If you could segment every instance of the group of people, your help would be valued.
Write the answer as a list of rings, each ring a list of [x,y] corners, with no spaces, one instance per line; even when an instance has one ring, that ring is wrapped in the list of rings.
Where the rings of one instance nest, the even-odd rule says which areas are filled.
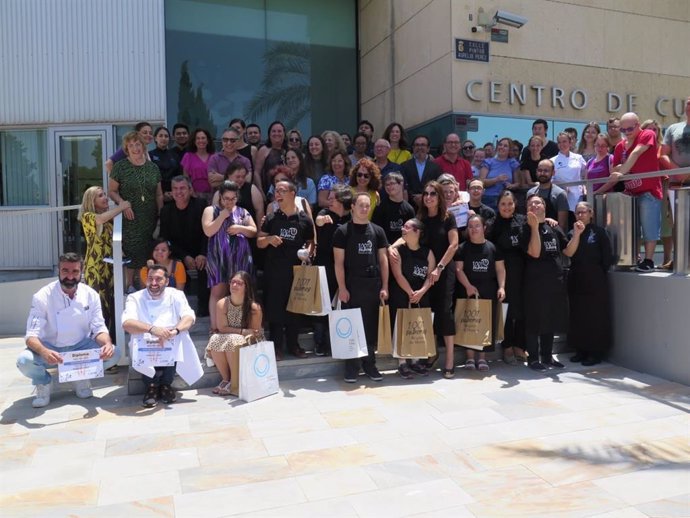
[[[112,267],[102,260],[112,253],[112,219],[122,212],[128,292],[148,284],[153,266],[163,268],[166,287],[184,290],[187,272],[197,277],[197,316],[210,315],[209,352],[224,378],[214,392],[226,394],[230,382],[229,355],[238,340],[227,335],[263,337],[266,327],[280,360],[286,351],[299,358],[308,355],[297,340],[302,325],[314,328],[315,355],[328,354],[329,334],[325,317],[301,317],[286,311],[295,266],[307,261],[325,267],[331,297],[337,297],[343,307],[361,307],[369,354],[361,361],[346,361],[344,381],[355,382],[361,368],[371,379],[381,380],[375,361],[379,303],[389,301],[393,324],[397,309],[413,304],[432,308],[438,345],[445,348],[443,375],[454,376],[455,299],[476,296],[492,300],[495,337],[502,303],[508,303],[503,340],[504,358],[511,363],[523,360],[534,370],[563,366],[551,356],[554,332],[566,331],[577,361],[593,364],[604,358],[611,339],[605,276],[611,261],[610,244],[605,230],[593,224],[593,208],[584,201],[584,187],[557,185],[585,178],[602,180],[593,186],[596,195],[621,188],[637,199],[646,252],[637,269],[649,272],[657,240],[672,230],[662,179],[620,180],[627,174],[688,165],[687,122],[671,126],[661,142],[659,125],[630,113],[609,121],[604,134],[596,123],[587,124],[578,145],[576,135],[561,131],[555,143],[547,139],[547,121],[536,119],[526,148],[506,137],[481,148],[451,132],[433,157],[429,138],[419,134],[409,141],[403,125],[391,123],[377,140],[372,123],[362,120],[354,137],[331,130],[304,140],[300,132],[277,121],[268,126],[266,142],[261,146],[261,127],[234,118],[221,136],[222,149],[216,152],[210,131],[175,124],[172,131],[142,123],[124,137],[122,148],[105,164],[109,172],[108,193],[96,186],[85,191],[80,217],[87,243],[83,280],[100,294],[106,330],[114,331]],[[433,359],[400,363],[399,375],[426,374]],[[484,356],[468,349],[465,369],[489,370]],[[566,283],[562,256],[571,257]],[[596,334],[581,322],[597,319]]]

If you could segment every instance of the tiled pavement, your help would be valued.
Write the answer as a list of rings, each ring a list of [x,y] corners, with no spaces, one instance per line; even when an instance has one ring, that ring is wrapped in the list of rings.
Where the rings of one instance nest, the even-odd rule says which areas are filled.
[[[569,364],[567,370],[542,374],[494,361],[488,374],[458,372],[454,380],[442,380],[438,374],[405,382],[389,372],[380,384],[361,378],[357,385],[348,385],[337,379],[306,379],[281,382],[281,394],[249,404],[212,395],[210,389],[185,390],[176,404],[147,410],[140,406],[141,396],[126,396],[124,370],[99,382],[93,399],[80,401],[67,389],[56,394],[46,409],[31,409],[31,387],[13,365],[22,343],[16,339],[0,339],[0,516],[150,517],[295,516],[332,517],[446,516],[451,517],[583,517],[618,518],[690,516],[690,387],[607,364],[587,369]]]

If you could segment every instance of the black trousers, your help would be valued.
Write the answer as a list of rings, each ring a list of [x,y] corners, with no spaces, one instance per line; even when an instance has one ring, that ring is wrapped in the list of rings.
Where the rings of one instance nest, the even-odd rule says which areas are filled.
[[[342,305],[343,309],[354,308],[360,308],[362,316],[364,330],[367,343],[368,356],[361,358],[361,363],[368,363],[375,364],[375,352],[377,347],[378,329],[378,309],[380,302],[380,298],[381,282],[380,277],[372,278],[355,277],[347,279],[347,287],[350,294],[350,300]],[[346,369],[358,368],[360,363],[360,359],[351,359],[346,361]]]
[[[548,333],[539,335],[528,333],[526,335],[526,347],[529,358],[529,362],[542,361],[549,361],[552,359],[552,355],[554,339],[554,333]]]
[[[286,350],[289,352],[294,351],[299,345],[298,337],[301,318],[295,314],[286,312],[289,316],[284,323],[269,323],[269,329],[270,337],[274,344],[276,350]]]

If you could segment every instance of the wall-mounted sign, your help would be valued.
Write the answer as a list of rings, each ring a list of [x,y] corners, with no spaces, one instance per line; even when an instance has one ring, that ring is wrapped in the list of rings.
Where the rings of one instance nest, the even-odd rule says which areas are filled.
[[[491,28],[491,41],[498,42],[508,43],[509,39],[509,33],[507,29]]]
[[[489,62],[489,42],[488,42],[487,42],[455,38],[455,55],[456,59],[480,62]]]
[[[471,117],[467,115],[455,115],[454,120],[455,131],[478,132],[478,119]]]

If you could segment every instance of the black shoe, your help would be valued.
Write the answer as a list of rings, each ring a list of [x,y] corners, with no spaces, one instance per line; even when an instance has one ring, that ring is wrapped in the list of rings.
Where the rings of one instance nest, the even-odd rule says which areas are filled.
[[[639,262],[638,262],[635,268],[636,271],[641,272],[650,272],[654,271],[655,266],[653,261],[649,259],[645,259]]]
[[[160,399],[166,404],[170,404],[176,401],[176,396],[175,392],[170,385],[161,385],[160,390]]]
[[[601,363],[601,359],[594,357],[590,357],[581,362],[583,366],[592,366]]]
[[[570,358],[570,362],[575,363],[579,363],[585,361],[587,358],[587,356],[579,352]]]
[[[416,363],[412,363],[409,367],[411,371],[421,376],[428,376],[428,372],[427,368],[423,365],[415,362]]]
[[[533,370],[537,371],[542,372],[546,371],[546,367],[540,362],[536,361],[529,363],[528,367]]]
[[[143,399],[143,406],[147,408],[154,408],[157,404],[158,393],[159,391],[158,386],[154,384],[150,384],[147,388],[146,392]]]
[[[356,383],[359,373],[359,367],[355,365],[356,366],[352,366],[346,362],[345,369],[344,381],[347,383]]]
[[[560,362],[552,358],[551,359],[547,359],[542,362],[544,366],[555,368],[564,368],[565,366]]]
[[[401,378],[406,379],[411,379],[415,378],[409,366],[405,363],[401,364],[398,368],[398,373]]]
[[[373,381],[379,382],[383,380],[383,377],[377,368],[374,363],[367,363],[363,365],[364,373]]]
[[[315,344],[314,351],[315,356],[320,357],[326,356],[325,348],[323,346],[319,344]]]

